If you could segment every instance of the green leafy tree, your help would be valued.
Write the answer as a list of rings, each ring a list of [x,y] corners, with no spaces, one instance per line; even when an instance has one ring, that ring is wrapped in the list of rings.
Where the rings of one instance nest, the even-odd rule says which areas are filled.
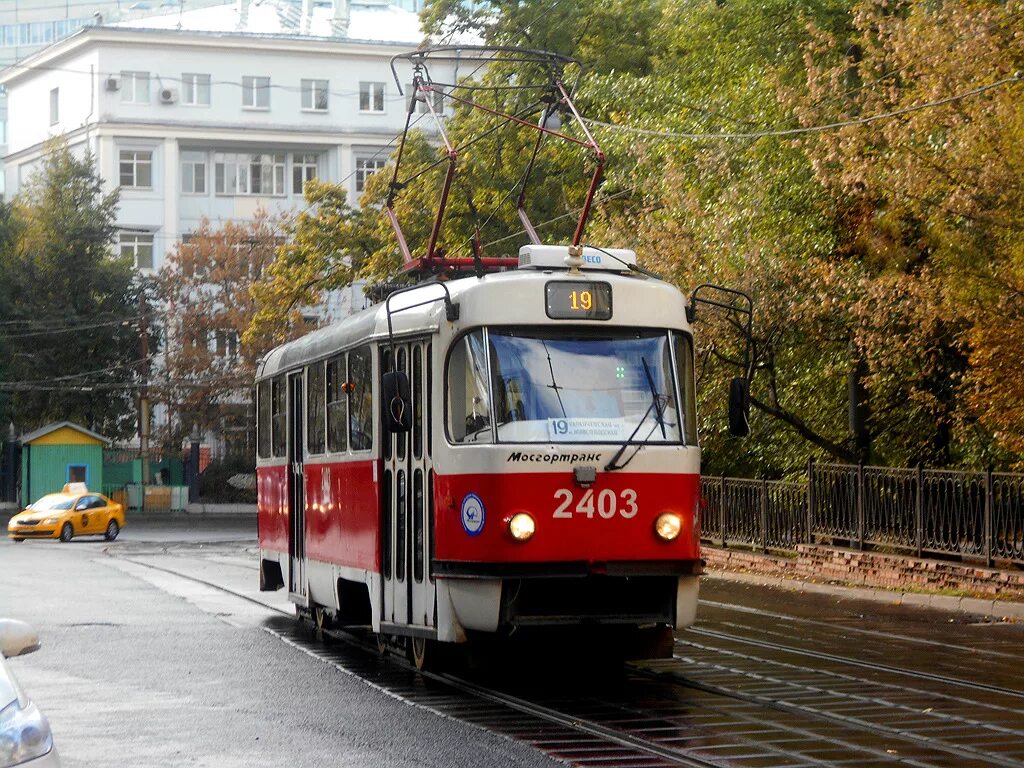
[[[808,143],[817,177],[851,212],[842,247],[863,262],[871,278],[855,311],[858,317],[857,342],[868,365],[866,382],[876,415],[877,452],[891,462],[923,461],[936,464],[1019,463],[1024,441],[1020,418],[1024,392],[1021,377],[1010,374],[1005,363],[1019,355],[1024,332],[1020,300],[1024,189],[1020,149],[1024,134],[1024,85],[1018,77],[1024,61],[1024,45],[1020,33],[1020,4],[984,0],[931,2],[908,0],[904,2],[859,2],[852,11],[853,26],[846,40],[821,32],[808,49],[809,96],[802,108],[802,119],[813,124],[838,113],[850,117],[902,111],[900,118],[858,125],[822,134]]]
[[[0,245],[0,342],[5,350],[0,387],[7,395],[10,418],[24,431],[52,421],[71,420],[112,438],[127,437],[135,430],[137,384],[141,361],[137,320],[140,285],[133,281],[132,264],[112,253],[117,193],[103,194],[92,156],[76,157],[63,144],[55,143],[48,150],[41,170],[13,202],[4,229],[9,235]]]

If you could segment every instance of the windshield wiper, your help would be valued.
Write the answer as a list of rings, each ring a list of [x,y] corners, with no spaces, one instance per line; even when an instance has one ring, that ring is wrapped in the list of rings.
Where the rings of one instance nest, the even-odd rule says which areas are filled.
[[[646,361],[642,358],[652,396],[651,402],[631,434],[623,443],[615,454],[605,466],[605,471],[613,471],[624,468],[634,458],[641,448],[648,444],[656,428],[660,426],[663,439],[667,439],[664,415],[664,408],[667,404],[667,397],[657,392]],[[617,463],[629,446],[652,411],[656,414],[656,423],[651,429],[647,436],[636,445],[636,449],[622,465]]]
[[[650,369],[645,357],[641,358],[652,399],[652,405],[656,413],[657,422],[661,429],[662,438],[667,439],[663,410],[660,401],[661,395],[658,394]]]
[[[624,468],[629,463],[639,450],[639,448],[646,444],[657,425],[653,427],[647,437],[637,446],[637,450],[621,465],[617,465],[618,461],[627,448],[631,443],[642,425],[656,405],[656,401],[652,401],[652,403],[647,409],[628,438],[622,444],[618,450],[604,468],[605,471],[613,471]]]

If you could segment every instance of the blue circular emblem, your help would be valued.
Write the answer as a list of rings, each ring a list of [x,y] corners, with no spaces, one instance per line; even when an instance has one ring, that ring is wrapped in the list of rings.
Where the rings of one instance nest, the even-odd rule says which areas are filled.
[[[475,494],[471,493],[464,497],[461,507],[461,518],[463,527],[466,533],[470,536],[475,536],[481,533],[483,529],[485,520],[485,507],[480,497]]]

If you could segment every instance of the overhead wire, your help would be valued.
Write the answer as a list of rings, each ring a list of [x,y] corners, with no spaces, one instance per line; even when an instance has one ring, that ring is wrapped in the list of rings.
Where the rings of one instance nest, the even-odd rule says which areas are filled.
[[[979,95],[988,91],[1024,81],[1024,75],[1016,73],[1011,76],[946,97],[868,116],[797,128],[773,128],[748,132],[729,132],[707,133],[666,131],[647,129],[621,124],[610,123],[591,119],[585,119],[586,124],[615,131],[660,138],[673,138],[693,140],[746,140],[770,137],[786,137],[840,129],[848,127],[868,124],[950,104]]]
[[[71,382],[81,379],[112,373],[121,369],[134,368],[155,359],[155,354],[148,357],[126,362],[118,363],[99,369],[61,376],[48,377],[44,379],[9,381],[0,381],[0,386],[16,386],[47,385],[56,382]]]
[[[115,326],[123,326],[127,327],[133,324],[127,320],[112,320],[104,322],[96,322],[34,330],[16,333],[0,333],[0,341],[47,336]]]

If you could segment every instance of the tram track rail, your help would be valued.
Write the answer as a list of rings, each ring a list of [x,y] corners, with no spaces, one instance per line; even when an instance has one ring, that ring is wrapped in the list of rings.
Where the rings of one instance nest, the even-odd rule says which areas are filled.
[[[456,691],[463,697],[470,697],[533,718],[538,724],[524,732],[522,721],[517,722],[517,732],[513,738],[535,743],[561,741],[571,746],[573,755],[589,747],[594,753],[592,760],[584,756],[573,757],[571,763],[578,766],[634,766],[638,768],[656,768],[660,766],[682,766],[686,768],[721,768],[723,763],[662,746],[654,742],[561,712],[525,699],[489,689],[457,676],[426,671],[418,672],[404,659],[393,657],[391,664],[414,676],[418,675]],[[141,567],[172,575],[265,608],[291,620],[295,624],[287,628],[264,627],[264,631],[293,647],[347,674],[353,674],[353,670],[332,656],[330,648],[317,641],[313,630],[300,627],[294,614],[212,581],[132,557],[125,557],[107,552],[113,556]],[[452,699],[440,700],[434,691],[425,696],[413,685],[381,685],[356,672],[363,681],[387,695],[422,706],[444,716],[455,716],[451,713],[462,702]],[[467,710],[458,718],[498,732],[503,730],[500,713],[474,712]],[[332,631],[329,636],[377,660],[377,650],[359,637],[348,632]],[[546,724],[567,730],[561,739],[539,727]],[[582,735],[614,747],[610,750],[601,744],[580,746],[579,739]],[[557,757],[560,750],[540,747],[544,751]]]
[[[733,642],[844,665],[854,667],[883,672],[904,677],[922,680],[927,680],[961,688],[988,692],[1024,700],[1024,691],[1017,690],[944,675],[900,668],[889,665],[857,659],[850,657],[798,648],[793,646],[756,639],[736,634],[700,628],[689,628],[686,633]],[[675,644],[678,648],[690,645],[689,641],[677,639]]]
[[[678,686],[740,701],[768,709],[807,717],[836,724],[869,734],[882,734],[963,760],[975,761],[967,764],[1002,766],[1009,768],[1020,768],[1022,763],[1018,758],[1001,755],[995,752],[949,743],[941,739],[916,733],[905,726],[892,726],[860,717],[831,711],[823,707],[798,703],[778,695],[768,696],[698,681],[682,676],[682,669],[650,673],[657,677],[669,680]],[[874,697],[849,695],[803,685],[803,691],[824,698],[832,698],[840,695],[849,701],[877,711],[880,705],[887,710],[901,709],[904,716],[921,715],[922,711],[883,702]],[[1002,736],[1023,737],[1024,732],[995,726],[975,720],[957,723],[964,726],[982,729],[990,729]],[[711,665],[716,671],[725,672],[737,678],[751,678],[756,674],[722,664]],[[758,682],[775,683],[782,689],[789,685],[787,681],[764,674],[757,674]],[[954,719],[934,712],[928,714],[937,720],[950,721]],[[862,750],[864,746],[859,746],[847,740],[846,745]],[[932,765],[928,762],[909,761],[914,765]],[[693,667],[686,665],[686,671],[691,672]],[[718,652],[722,649],[710,649]]]
[[[840,627],[844,632],[891,643],[895,639],[911,644],[934,648],[943,651],[954,650],[967,654],[987,656],[1015,661],[1020,659],[1016,655],[987,648],[961,645],[921,637],[904,635],[814,619],[771,611],[749,606],[733,604],[701,598],[701,607],[719,609],[726,611],[780,620],[790,623],[810,627],[827,628],[833,631]]]
[[[276,615],[262,629],[302,652],[397,699],[531,745],[550,756],[584,768],[613,765],[625,768],[759,766],[897,765],[930,768],[934,766],[1024,766],[1019,754],[999,751],[998,742],[1024,742],[1024,714],[1014,707],[1001,707],[963,694],[1024,698],[1022,691],[942,676],[700,627],[679,634],[675,658],[627,665],[622,691],[596,687],[590,694],[558,689],[519,692],[511,683],[494,685],[452,673],[417,672],[403,656],[382,664],[377,648],[366,633],[342,631],[319,633],[287,611],[215,581],[146,560],[156,552],[114,554],[134,564],[176,576],[260,606]],[[993,721],[925,710],[900,702],[900,696],[932,697],[956,707],[977,707],[994,712]],[[919,689],[842,671],[857,670],[929,683]],[[975,743],[952,743],[941,733],[943,723],[957,733],[970,732]],[[1000,713],[1022,714],[1020,728],[998,724]],[[159,553],[175,557],[183,551]]]

